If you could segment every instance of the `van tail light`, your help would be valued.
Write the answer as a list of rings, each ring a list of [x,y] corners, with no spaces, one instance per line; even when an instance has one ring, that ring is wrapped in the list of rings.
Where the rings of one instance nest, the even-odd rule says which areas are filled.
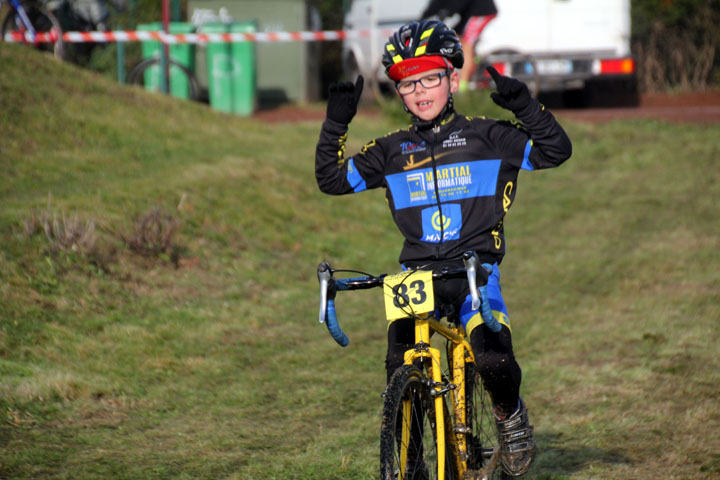
[[[593,64],[593,73],[600,75],[616,75],[631,74],[635,72],[635,62],[633,58],[618,58],[614,59],[596,59]]]
[[[498,71],[498,73],[502,75],[506,75],[507,67],[507,63],[505,62],[496,62],[491,65]]]
[[[500,75],[506,75],[508,65],[507,62],[496,62],[491,65],[497,70]],[[490,76],[486,71],[484,75]]]
[[[509,69],[509,64],[506,62],[496,62],[489,65],[495,68],[500,75],[508,75],[506,73]],[[487,80],[491,80],[491,77],[487,70],[482,70],[482,77]]]
[[[471,84],[470,87],[471,89],[484,88],[491,88],[492,83],[492,79],[486,68],[483,67],[482,72],[478,72],[479,76],[478,80],[475,84]],[[509,69],[509,66],[507,62],[495,62],[490,64],[490,66],[494,67],[500,75],[506,75],[506,73]]]

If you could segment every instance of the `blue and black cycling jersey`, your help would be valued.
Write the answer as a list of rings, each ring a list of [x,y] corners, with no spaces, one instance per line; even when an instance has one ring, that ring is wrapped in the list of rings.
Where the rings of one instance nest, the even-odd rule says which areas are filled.
[[[316,178],[321,191],[336,195],[361,192],[367,189],[383,187],[394,219],[405,240],[399,259],[401,263],[456,258],[469,249],[475,251],[483,262],[500,263],[505,252],[503,220],[517,194],[517,177],[520,170],[535,170],[558,166],[571,156],[571,142],[551,113],[535,100],[517,116],[522,123],[467,117],[452,112],[439,126],[425,128],[415,126],[394,132],[370,142],[359,152],[346,159],[344,153],[348,127],[328,119],[323,124],[316,152]]]

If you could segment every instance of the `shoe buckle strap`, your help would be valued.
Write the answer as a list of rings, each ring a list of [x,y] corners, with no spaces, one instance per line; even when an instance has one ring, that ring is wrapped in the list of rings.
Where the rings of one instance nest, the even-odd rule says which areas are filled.
[[[529,428],[518,429],[510,432],[502,433],[502,438],[505,443],[515,442],[527,438],[531,438],[533,434],[533,427],[527,427]]]
[[[529,423],[527,415],[519,415],[517,416],[511,417],[506,420],[499,421],[498,423],[502,430],[511,430],[521,426],[526,425]]]
[[[530,442],[517,442],[512,444],[507,444],[505,447],[506,451],[511,455],[527,451],[533,450],[534,445]]]

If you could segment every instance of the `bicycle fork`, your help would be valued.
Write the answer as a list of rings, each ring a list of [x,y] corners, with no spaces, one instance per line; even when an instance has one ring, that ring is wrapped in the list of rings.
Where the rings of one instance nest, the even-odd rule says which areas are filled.
[[[411,365],[417,360],[429,360],[431,365],[430,371],[432,376],[431,395],[434,399],[437,445],[437,456],[438,480],[445,480],[446,445],[445,440],[444,394],[453,387],[443,387],[441,368],[441,356],[439,350],[430,346],[430,320],[416,320],[415,329],[416,349],[409,350],[405,353],[404,364]],[[412,398],[404,401],[403,407],[404,411],[402,427],[402,444],[400,468],[400,478],[405,478],[405,467],[407,460],[407,445],[409,445],[411,425],[406,419],[410,419],[410,410],[412,406]]]
[[[454,436],[458,460],[457,470],[460,478],[464,478],[468,469],[467,462],[469,458],[469,449],[468,440],[473,431],[469,423],[466,398],[468,392],[466,386],[466,367],[468,363],[473,363],[474,359],[471,347],[465,339],[463,334],[443,327],[445,336],[451,340],[450,353],[449,357],[453,385],[454,385],[452,398],[454,410]]]
[[[457,445],[457,450],[460,462],[459,468],[460,478],[463,478],[468,458],[468,436],[471,432],[471,428],[468,424],[466,404],[466,383],[465,379],[466,367],[466,363],[468,360],[467,350],[463,345],[453,344],[451,348],[452,356],[452,368],[453,382],[456,386],[453,395],[455,418],[455,425],[454,432]]]
[[[445,431],[453,425],[446,425],[444,414],[444,395],[451,390],[454,409],[454,440],[458,457],[450,460],[455,461],[459,478],[463,478],[468,470],[469,449],[468,438],[472,432],[468,422],[466,398],[466,364],[475,362],[472,350],[463,333],[447,327],[438,321],[429,318],[425,320],[416,320],[415,330],[416,348],[405,352],[404,364],[408,365],[413,364],[416,360],[429,361],[432,380],[431,394],[434,399],[437,441],[438,467],[438,479],[444,480],[447,449]],[[452,384],[443,384],[440,351],[430,346],[430,325],[433,329],[451,341],[450,355]],[[402,445],[409,445],[410,435],[410,425],[403,421],[402,430]],[[408,450],[404,447],[401,453],[401,474],[400,478],[404,478]],[[412,405],[410,400],[404,404],[404,418],[409,418]]]

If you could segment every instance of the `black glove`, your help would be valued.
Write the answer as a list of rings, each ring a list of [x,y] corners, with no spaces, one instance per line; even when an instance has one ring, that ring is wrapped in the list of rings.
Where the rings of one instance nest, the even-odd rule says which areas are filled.
[[[342,125],[348,125],[357,112],[357,107],[363,88],[364,79],[361,74],[354,85],[350,82],[331,83],[328,90],[327,118]]]
[[[488,66],[486,69],[491,76],[496,85],[497,92],[492,93],[491,97],[496,104],[505,109],[511,110],[514,113],[518,113],[527,107],[531,101],[531,95],[527,86],[522,82],[513,78],[499,74],[494,67]]]

